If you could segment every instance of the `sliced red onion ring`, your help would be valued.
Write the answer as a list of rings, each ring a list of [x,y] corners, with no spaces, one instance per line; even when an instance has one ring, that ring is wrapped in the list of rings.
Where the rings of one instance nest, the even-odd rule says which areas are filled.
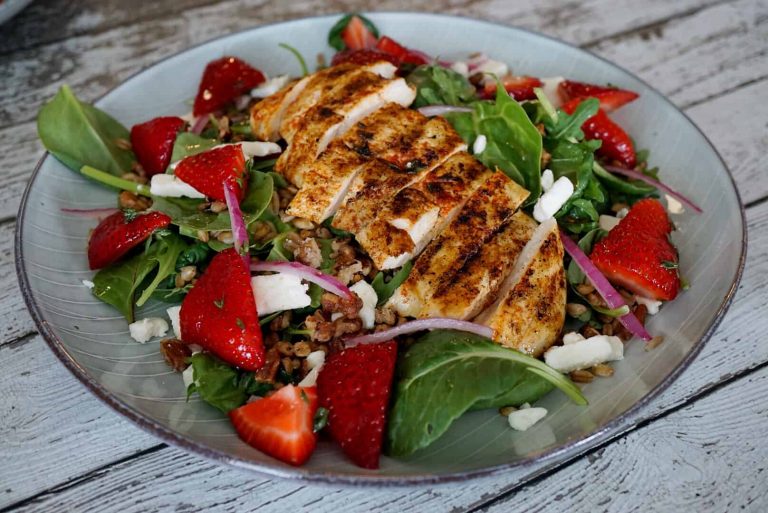
[[[247,253],[248,243],[248,234],[243,216],[235,189],[235,185],[231,179],[224,182],[224,193],[227,206],[229,213],[234,242],[234,247],[237,252],[242,255],[245,261],[247,267],[250,263]]]
[[[606,165],[603,168],[611,172],[642,181],[667,193],[698,213],[703,213],[702,209],[686,197],[659,181],[654,179],[635,169],[628,169],[616,166]]]
[[[207,124],[209,119],[208,115],[201,115],[194,119],[190,129],[191,132],[197,135],[201,134],[205,128]]]
[[[62,208],[61,211],[65,213],[71,214],[78,217],[88,218],[92,218],[96,219],[98,218],[107,217],[117,212],[120,209],[114,208],[106,208],[84,209],[78,209]]]
[[[264,262],[252,262],[250,266],[251,271],[264,271],[281,272],[297,276],[302,279],[316,284],[325,290],[339,296],[348,298],[352,297],[352,292],[349,288],[336,278],[323,273],[318,270],[298,262],[289,262],[285,261],[273,262]]]
[[[442,115],[448,113],[465,113],[472,112],[472,109],[468,107],[464,107],[447,105],[433,105],[419,108],[418,111],[425,116],[432,117]]]
[[[606,278],[591,261],[587,255],[582,251],[576,243],[561,230],[560,235],[565,249],[579,268],[581,269],[604,300],[611,309],[619,308],[626,305],[624,299],[613,287]],[[647,341],[652,340],[651,336],[633,313],[630,312],[618,318],[622,325],[634,335],[639,337]]]
[[[345,341],[345,346],[349,347],[361,344],[375,343],[390,340],[398,336],[426,330],[441,329],[447,329],[472,333],[491,339],[494,331],[490,328],[476,323],[448,318],[439,318],[429,318],[410,321],[390,329],[352,338]]]

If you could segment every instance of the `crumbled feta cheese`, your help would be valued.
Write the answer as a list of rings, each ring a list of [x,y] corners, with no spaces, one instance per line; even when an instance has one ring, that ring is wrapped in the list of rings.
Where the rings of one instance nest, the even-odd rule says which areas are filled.
[[[619,338],[614,336],[598,335],[587,339],[551,348],[544,354],[545,362],[551,367],[561,372],[566,373],[576,370],[588,368],[600,363],[623,359],[623,344]]]
[[[181,336],[180,321],[180,316],[181,306],[175,306],[167,309],[166,311],[169,317],[174,335],[176,339],[182,340]]]
[[[552,187],[554,183],[554,178],[553,173],[550,169],[546,169],[542,172],[541,181],[541,185],[544,192],[548,192]]]
[[[541,223],[548,219],[552,218],[557,211],[562,207],[574,192],[574,187],[571,181],[567,177],[563,176],[556,180],[549,191],[543,193],[536,202],[533,213],[535,219]]]
[[[306,387],[315,386],[316,384],[317,377],[325,361],[325,353],[322,351],[316,351],[309,354],[306,359],[307,360],[307,364],[310,370],[298,385],[301,387]]]
[[[363,328],[370,329],[374,328],[375,311],[378,300],[378,296],[372,286],[365,281],[361,280],[350,287],[350,290],[359,296],[363,300],[363,305],[359,313],[359,316],[363,323]]]
[[[531,408],[531,407],[530,403],[526,402],[519,406],[518,409],[527,409]]]
[[[152,176],[150,184],[150,194],[163,197],[177,197],[200,198],[205,198],[205,195],[173,175],[161,173]]]
[[[278,273],[270,275],[255,276],[250,279],[259,315],[265,315],[280,311],[301,308],[311,305],[311,298],[307,293],[308,285],[303,283],[299,277],[283,273]]]
[[[313,351],[306,357],[307,365],[310,370],[320,366],[324,364],[325,360],[325,351]]]
[[[253,157],[260,157],[280,153],[282,150],[280,146],[274,142],[252,141],[247,141],[239,143],[246,159],[249,159]]]
[[[653,315],[658,313],[663,302],[641,296],[635,295],[636,302],[645,306],[648,314]]]
[[[529,407],[511,412],[508,416],[509,425],[514,429],[520,431],[524,431],[530,428],[540,420],[546,416],[548,412],[545,408],[537,407]]]
[[[264,98],[275,93],[281,89],[289,82],[290,78],[288,75],[280,75],[269,79],[255,88],[251,90],[250,94],[255,98]]]
[[[665,197],[668,211],[672,214],[681,214],[684,212],[684,208],[681,202],[680,202],[675,198],[669,194],[665,194]]]
[[[629,209],[625,207],[624,207],[617,212],[616,217],[620,219],[623,219],[629,213]]]
[[[486,149],[487,143],[487,139],[485,135],[481,134],[478,135],[473,144],[473,154],[477,155],[481,153]]]
[[[95,285],[93,281],[87,280],[82,280],[82,284],[89,289],[93,289]]]
[[[609,231],[613,229],[617,225],[618,225],[621,219],[617,217],[606,215],[599,215],[599,226],[602,230]]]
[[[190,364],[182,373],[182,378],[184,383],[185,391],[194,383],[193,374],[193,366]]]
[[[552,77],[540,79],[543,84],[541,88],[546,97],[555,108],[559,107],[563,104],[559,91],[559,84],[564,81],[564,77],[557,76],[559,77]]]
[[[491,59],[487,59],[476,67],[473,71],[475,73],[485,73],[494,75],[500,79],[509,73],[509,69],[506,63],[505,63]],[[495,80],[492,76],[486,79]]]
[[[164,336],[168,330],[168,324],[163,318],[144,318],[129,325],[129,331],[132,338],[140,343],[145,343],[154,337]]]
[[[469,76],[469,68],[467,63],[462,61],[456,61],[451,65],[451,69],[455,72],[465,77]]]
[[[568,332],[563,337],[563,344],[567,345],[571,344],[585,340],[584,336],[577,332]]]

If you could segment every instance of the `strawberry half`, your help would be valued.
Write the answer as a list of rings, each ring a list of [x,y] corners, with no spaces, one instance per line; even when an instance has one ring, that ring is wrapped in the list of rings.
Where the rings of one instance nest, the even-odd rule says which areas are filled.
[[[239,96],[265,81],[263,73],[242,60],[235,57],[228,56],[210,62],[205,68],[193,107],[193,115],[198,117],[221,109]]]
[[[365,344],[352,347],[331,355],[327,360],[318,376],[317,385],[320,405],[329,410],[327,429],[334,440],[339,444],[346,455],[356,464],[364,468],[378,469],[389,399],[397,354],[397,344],[393,341],[376,344]]]
[[[668,236],[673,228],[661,203],[653,199],[644,199],[635,203],[625,218],[603,239],[596,244],[590,257],[595,266],[613,283],[617,284],[639,295],[658,300],[673,300],[680,290],[680,280],[677,268],[678,262],[678,255]]]
[[[601,108],[595,115],[585,121],[582,126],[586,139],[595,139],[603,142],[597,153],[610,161],[616,161],[628,168],[634,168],[636,161],[636,155],[633,143],[628,134],[617,124],[610,119]],[[564,104],[561,108],[568,114],[572,114],[584,99],[576,98]]]
[[[89,267],[93,270],[102,268],[118,260],[133,248],[145,241],[156,230],[168,226],[172,219],[162,212],[150,212],[146,214],[119,211],[102,220],[93,231],[89,239],[88,250]]]
[[[365,65],[383,61],[387,61],[397,66],[400,64],[399,60],[394,56],[375,49],[365,49],[351,50],[347,49],[337,53],[333,57],[331,63],[333,66],[344,63],[350,63],[360,65]]]
[[[394,57],[401,64],[423,65],[429,63],[429,58],[420,52],[415,51],[403,46],[394,40],[386,36],[382,36],[376,44],[376,48],[381,51]]]
[[[317,434],[313,432],[314,416],[318,406],[318,400],[315,386],[306,388],[287,385],[268,397],[260,399],[233,410],[229,414],[230,420],[241,439],[253,447],[267,454],[292,465],[299,466],[306,462],[314,451],[317,441]]]
[[[358,16],[353,16],[342,32],[341,37],[348,49],[353,50],[358,50],[368,48],[372,48],[376,46],[377,40],[375,36]]]
[[[183,341],[187,344],[198,344],[228,363],[250,371],[256,371],[262,366],[264,359],[264,350],[255,301],[250,281],[250,272],[243,258],[232,247],[221,252],[214,257],[205,271],[188,293],[182,303],[180,314],[180,322]]]
[[[506,91],[517,101],[532,100],[536,98],[533,88],[540,87],[544,84],[538,78],[529,76],[517,76],[507,75],[500,79]],[[495,98],[497,86],[496,80],[487,80],[484,85],[483,89],[481,93],[481,97],[487,99]]]
[[[611,112],[626,104],[632,102],[640,96],[637,93],[626,90],[601,86],[579,82],[564,80],[558,85],[559,94],[566,102],[575,98],[581,98],[594,97],[599,100],[601,109],[607,112]]]
[[[140,164],[149,176],[165,172],[170,162],[174,143],[179,132],[185,126],[185,121],[178,117],[158,117],[143,123],[134,125],[131,130],[130,137],[132,148]]]
[[[236,193],[239,201],[243,199],[247,185],[247,175],[245,165],[245,158],[241,146],[237,144],[232,144],[219,147],[185,158],[179,162],[174,171],[176,176],[210,198],[224,202],[226,201],[223,184],[229,180],[234,180]]]

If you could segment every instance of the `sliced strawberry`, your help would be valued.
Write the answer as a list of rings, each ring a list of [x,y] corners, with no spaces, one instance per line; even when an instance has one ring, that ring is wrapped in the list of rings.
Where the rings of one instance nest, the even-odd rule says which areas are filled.
[[[615,88],[601,86],[579,82],[564,80],[558,86],[560,95],[566,102],[575,98],[581,98],[594,97],[599,100],[601,109],[608,113],[640,97],[637,93],[631,91]]]
[[[595,245],[590,257],[592,261],[610,281],[642,296],[658,300],[673,300],[680,290],[680,278],[677,270],[678,256],[668,237],[672,227],[663,206],[655,199],[644,199],[635,203],[625,218],[602,240]]]
[[[544,84],[538,78],[529,76],[516,76],[508,75],[500,79],[506,91],[517,101],[531,100],[536,98],[533,88],[540,87]],[[496,80],[487,80],[481,92],[481,97],[487,99],[494,98],[496,94],[497,84]]]
[[[226,201],[223,185],[227,180],[234,180],[237,197],[241,201],[247,188],[247,176],[245,164],[245,158],[241,146],[237,144],[232,144],[219,147],[185,158],[179,162],[174,171],[176,176],[210,198],[220,201]]]
[[[261,367],[264,359],[264,350],[255,301],[250,281],[250,272],[244,260],[232,247],[221,252],[214,257],[205,271],[188,293],[182,303],[180,318],[182,338],[186,344],[198,344],[228,363],[250,371],[256,371]]]
[[[617,124],[610,119],[601,108],[595,115],[585,121],[581,128],[584,132],[586,139],[593,139],[602,141],[602,146],[597,150],[597,154],[611,161],[616,161],[628,168],[634,168],[636,161],[636,155],[633,143],[628,134]],[[572,114],[584,99],[576,98],[564,104],[561,108],[568,114]]]
[[[241,439],[255,448],[286,463],[297,466],[301,465],[309,459],[315,448],[317,440],[317,434],[313,432],[314,416],[318,406],[316,387],[303,388],[292,385],[287,385],[268,397],[260,399],[230,411],[229,417]]]
[[[376,46],[377,40],[375,36],[358,16],[353,16],[342,32],[341,37],[348,49],[357,50],[368,48],[372,48]]]
[[[132,148],[140,164],[149,176],[165,172],[170,162],[174,143],[179,132],[183,128],[185,121],[178,117],[158,117],[143,123],[134,125],[131,130],[130,136]]]
[[[377,42],[376,47],[379,50],[394,57],[401,64],[412,64],[417,66],[430,63],[430,59],[425,55],[420,52],[409,49],[401,45],[392,39],[386,36],[382,36]]]
[[[133,248],[145,241],[156,230],[168,226],[172,219],[162,212],[152,212],[145,214],[138,214],[120,211],[113,214],[101,221],[93,231],[89,239],[88,252],[89,265],[90,269],[100,269],[118,260]]]
[[[209,63],[205,68],[193,106],[193,115],[198,116],[210,113],[223,108],[239,96],[265,81],[263,73],[236,57],[223,57]]]
[[[318,377],[317,383],[320,405],[327,408],[329,412],[327,428],[331,436],[354,463],[364,468],[378,469],[389,398],[397,353],[397,344],[393,341],[383,343],[356,346],[331,355],[325,363]]]
[[[383,61],[387,61],[397,66],[401,63],[395,56],[373,49],[369,49],[349,50],[349,49],[336,53],[332,59],[331,63],[333,66],[344,63],[349,63],[361,65],[365,65]]]

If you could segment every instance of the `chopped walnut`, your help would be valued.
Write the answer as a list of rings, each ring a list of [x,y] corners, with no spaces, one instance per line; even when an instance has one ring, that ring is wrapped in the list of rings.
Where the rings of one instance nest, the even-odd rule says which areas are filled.
[[[137,211],[144,211],[151,207],[153,201],[149,198],[137,195],[129,191],[122,191],[119,195],[119,204],[121,208],[130,209]]]
[[[265,361],[263,365],[255,374],[255,380],[262,381],[273,383],[280,364],[280,355],[276,347],[272,347],[265,352]]]
[[[188,365],[187,358],[191,356],[192,352],[186,344],[177,339],[166,339],[160,342],[161,353],[165,361],[174,371],[181,372],[185,370]]]
[[[322,254],[316,239],[312,238],[307,238],[298,243],[294,256],[297,261],[314,268],[319,268],[322,263]]]

